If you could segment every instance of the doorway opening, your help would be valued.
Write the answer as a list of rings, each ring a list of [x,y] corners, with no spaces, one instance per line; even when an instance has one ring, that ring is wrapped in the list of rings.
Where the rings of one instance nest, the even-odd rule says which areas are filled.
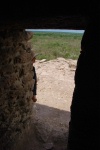
[[[79,57],[81,45],[81,41],[84,30],[68,30],[50,29],[26,29],[26,31],[29,31],[33,33],[33,38],[31,39],[32,45],[32,49],[34,52],[40,54],[36,56],[36,61],[35,65],[38,78],[38,82],[37,97],[39,99],[41,99],[41,103],[42,105],[44,100],[44,104],[48,105],[50,102],[50,106],[58,108],[58,102],[60,102],[59,104],[60,106],[62,110],[63,108],[61,107],[63,104],[64,110],[65,110],[67,106],[67,111],[70,111],[71,100],[72,98],[74,86],[74,76],[78,57]],[[54,99],[56,99],[55,103],[54,104]],[[62,102],[66,101],[66,104]],[[48,96],[48,101],[47,99]],[[52,102],[53,99],[53,104]]]
[[[48,32],[48,30],[44,31],[44,30],[41,31],[39,30],[35,32],[33,29],[33,38],[31,39],[32,45],[32,49],[34,52],[40,54],[36,56],[36,61],[34,65],[36,69],[37,77],[38,80],[37,85],[37,101],[34,105],[33,107],[35,115],[34,123],[37,127],[35,128],[40,128],[39,135],[39,139],[41,136],[42,142],[46,143],[45,147],[46,146],[57,147],[54,149],[58,150],[60,146],[61,148],[66,149],[67,145],[68,128],[70,119],[70,109],[71,103],[74,87],[74,78],[77,62],[78,57],[80,53],[80,49],[81,39],[83,34],[83,30],[81,33],[64,32],[57,32],[57,30]],[[59,140],[63,142],[59,143]]]

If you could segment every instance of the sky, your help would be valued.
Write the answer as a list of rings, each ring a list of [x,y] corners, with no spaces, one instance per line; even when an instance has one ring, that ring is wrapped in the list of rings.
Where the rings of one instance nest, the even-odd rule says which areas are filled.
[[[84,33],[84,30],[73,30],[67,29],[69,30],[65,29],[26,29],[26,31],[37,32],[55,32],[68,33]]]

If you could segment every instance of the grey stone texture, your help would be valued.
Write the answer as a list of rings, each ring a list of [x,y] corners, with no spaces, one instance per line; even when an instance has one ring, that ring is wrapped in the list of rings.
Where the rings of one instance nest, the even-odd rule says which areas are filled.
[[[7,150],[11,149],[11,147],[17,140],[20,134],[24,133],[24,130],[28,129],[31,118],[32,110],[32,88],[34,83],[33,78],[32,63],[31,58],[32,60],[31,47],[31,43],[30,41],[33,35],[29,32],[27,32],[24,30],[9,30],[5,31],[0,31],[0,150]]]

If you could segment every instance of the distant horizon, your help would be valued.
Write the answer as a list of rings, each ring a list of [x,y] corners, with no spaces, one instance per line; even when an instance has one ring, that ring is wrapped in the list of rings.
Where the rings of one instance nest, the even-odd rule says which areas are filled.
[[[59,33],[57,32],[66,33],[84,33],[84,30],[79,30],[65,29],[25,29],[26,31],[37,32],[54,32]]]

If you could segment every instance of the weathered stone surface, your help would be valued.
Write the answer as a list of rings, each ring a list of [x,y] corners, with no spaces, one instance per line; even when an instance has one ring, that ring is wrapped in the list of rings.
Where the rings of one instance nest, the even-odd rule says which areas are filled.
[[[30,121],[32,110],[32,99],[31,101],[32,95],[32,88],[34,83],[33,78],[32,66],[31,57],[31,45],[28,41],[32,38],[32,34],[27,32],[23,30],[12,30],[12,32],[8,31],[5,31],[0,34],[0,85],[0,150],[10,150],[12,146],[24,130],[26,128],[27,130],[27,125]]]

